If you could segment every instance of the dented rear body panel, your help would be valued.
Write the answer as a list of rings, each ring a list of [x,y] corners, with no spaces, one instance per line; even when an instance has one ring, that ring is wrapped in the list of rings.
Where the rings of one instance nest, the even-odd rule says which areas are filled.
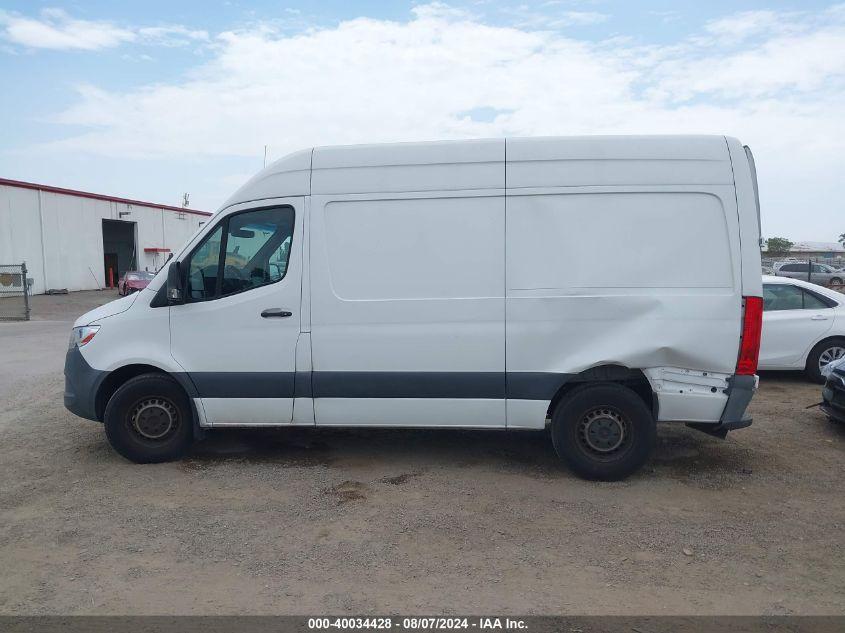
[[[614,139],[560,139],[507,141],[506,351],[508,372],[560,372],[575,377],[596,367],[616,366],[643,371],[657,400],[657,420],[718,424],[729,400],[741,336],[743,296],[761,296],[758,216],[751,169],[743,147],[734,139],[719,137],[687,137],[675,143],[663,137],[644,137],[630,144]],[[508,401],[508,427],[533,429],[542,404]]]

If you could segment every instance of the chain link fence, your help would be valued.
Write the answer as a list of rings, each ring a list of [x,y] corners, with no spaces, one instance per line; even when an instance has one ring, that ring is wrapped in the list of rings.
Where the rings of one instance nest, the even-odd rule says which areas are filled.
[[[823,257],[819,256],[801,257],[772,257],[762,256],[763,274],[782,276],[798,279],[827,287],[845,293],[845,257]]]
[[[0,321],[7,320],[30,320],[29,286],[27,280],[27,271],[25,263],[19,264],[0,264]]]

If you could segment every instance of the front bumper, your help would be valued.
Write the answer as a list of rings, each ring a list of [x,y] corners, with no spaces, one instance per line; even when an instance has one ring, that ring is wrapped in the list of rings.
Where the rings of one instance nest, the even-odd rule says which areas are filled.
[[[820,406],[821,410],[829,416],[837,420],[845,422],[845,374],[837,372],[832,372],[828,377],[822,392],[823,402]]]
[[[66,408],[77,416],[99,422],[96,409],[96,393],[106,373],[91,367],[86,361],[78,347],[73,347],[67,351],[64,371],[65,379],[64,404]]]

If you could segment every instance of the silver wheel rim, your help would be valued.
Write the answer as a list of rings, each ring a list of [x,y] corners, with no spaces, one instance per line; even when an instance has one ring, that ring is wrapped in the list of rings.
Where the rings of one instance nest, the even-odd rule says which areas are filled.
[[[620,413],[613,409],[606,407],[601,407],[590,410],[579,422],[579,437],[586,447],[591,451],[604,455],[614,452],[622,446],[628,436],[627,421]]]
[[[830,363],[845,357],[845,347],[835,346],[825,350],[820,354],[818,363],[820,371]]]
[[[148,398],[139,402],[130,414],[129,422],[133,429],[142,437],[149,440],[160,440],[166,436],[175,428],[178,418],[176,407],[168,401],[162,398]]]

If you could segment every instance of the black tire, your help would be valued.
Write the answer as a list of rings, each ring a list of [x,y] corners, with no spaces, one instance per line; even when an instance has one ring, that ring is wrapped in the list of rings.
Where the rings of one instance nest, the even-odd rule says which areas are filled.
[[[635,472],[647,461],[654,447],[656,436],[656,423],[648,407],[636,393],[624,386],[613,383],[598,383],[580,387],[568,394],[557,405],[553,414],[551,427],[553,444],[558,455],[574,473],[583,478],[594,480],[613,481],[623,479]]]
[[[833,278],[832,278],[829,285],[842,285],[843,282],[841,278],[835,277]]]
[[[167,375],[151,373],[134,377],[117,389],[108,402],[104,415],[105,432],[110,444],[121,455],[134,463],[159,463],[173,460],[182,456],[193,441],[193,418],[189,400],[177,382]]]
[[[821,384],[825,382],[825,378],[821,375],[821,370],[819,363],[821,356],[828,350],[835,348],[845,348],[845,338],[841,337],[833,337],[820,342],[810,351],[805,368],[805,375],[814,382]]]

